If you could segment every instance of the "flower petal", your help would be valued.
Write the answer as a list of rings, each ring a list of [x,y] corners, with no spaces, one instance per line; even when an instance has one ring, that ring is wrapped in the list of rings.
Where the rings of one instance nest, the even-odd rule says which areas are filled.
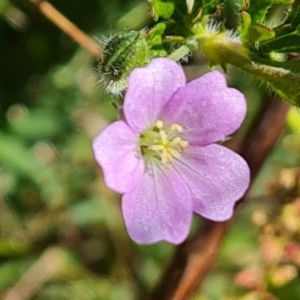
[[[192,194],[194,209],[195,212],[209,219],[216,221],[223,221],[228,219],[232,216],[235,203],[243,196],[249,185],[250,179],[250,173],[248,165],[242,157],[225,147],[215,144],[203,147],[197,146],[189,146],[183,154],[179,161],[176,162],[174,166],[190,188]]]
[[[157,167],[151,167],[146,172],[141,183],[137,188],[123,196],[122,205],[123,215],[128,232],[132,239],[139,243],[148,244],[163,240],[176,244],[181,243],[188,235],[193,214],[192,209],[192,203],[189,190],[178,174],[173,169],[167,170],[162,170]]]
[[[185,132],[182,136],[192,144],[197,145],[205,145],[222,140],[227,136],[235,131],[241,124],[244,119],[246,112],[246,103],[243,94],[233,88],[228,88],[226,82],[224,75],[218,71],[212,71],[195,80],[190,82],[185,86],[179,89],[168,103],[164,109],[161,118],[165,121],[171,124],[175,122],[183,126]]]
[[[172,60],[165,58],[157,58],[152,60],[148,66],[144,68],[137,68],[130,72],[128,89],[125,96],[124,105],[124,112],[127,122],[134,130],[141,131],[152,125],[156,120],[162,109],[178,88],[185,85],[186,79],[182,67]]]
[[[113,123],[103,130],[93,141],[93,149],[96,160],[102,168],[104,173],[104,178],[107,186],[111,189],[117,192],[122,193],[130,191],[140,183],[144,170],[144,161],[137,151],[138,134],[131,129],[124,121],[118,121]]]

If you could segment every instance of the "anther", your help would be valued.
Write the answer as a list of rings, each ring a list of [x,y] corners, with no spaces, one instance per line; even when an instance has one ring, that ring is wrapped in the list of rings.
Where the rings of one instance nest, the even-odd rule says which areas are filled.
[[[171,125],[170,130],[174,132],[183,132],[183,127],[180,125],[176,123],[175,123]]]
[[[178,144],[181,146],[179,147],[185,148],[189,146],[189,142],[185,140],[181,140]]]
[[[150,128],[141,135],[140,145],[142,154],[146,160],[154,159],[159,161],[166,168],[172,168],[172,160],[180,158],[182,151],[189,145],[188,141],[184,140],[177,134],[183,132],[183,128],[180,124],[175,123],[170,126],[165,126],[165,123],[161,120],[157,120],[154,125],[154,126]]]
[[[155,127],[159,129],[162,129],[164,126],[164,122],[161,120],[157,120],[155,123]]]

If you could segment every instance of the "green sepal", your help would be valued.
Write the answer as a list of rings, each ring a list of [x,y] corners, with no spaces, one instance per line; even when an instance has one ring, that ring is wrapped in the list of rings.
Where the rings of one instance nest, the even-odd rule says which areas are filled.
[[[149,46],[150,56],[155,57],[160,56],[158,57],[163,57],[167,55],[167,51],[164,46],[164,41],[163,41],[167,27],[166,23],[162,22],[160,22],[154,26],[146,35],[146,39]]]
[[[240,21],[239,32],[241,36],[242,42],[245,44],[247,44],[249,39],[249,32],[252,22],[250,14],[244,11],[241,11],[240,14]]]
[[[124,60],[131,56],[133,53],[134,46],[139,38],[140,33],[135,31],[131,31],[123,33],[116,35],[109,40],[105,48],[104,47],[103,59],[100,66],[100,69],[103,74],[109,75],[117,79],[122,77],[124,71]]]
[[[109,39],[103,53],[103,58],[99,66],[99,70],[103,77],[102,81],[105,85],[107,92],[116,95],[120,95],[122,91],[127,88],[127,81],[129,73],[136,67],[143,66],[149,62],[149,47],[142,33],[135,31],[131,31],[127,32],[123,32],[116,35]]]
[[[258,48],[258,47],[262,41],[267,40],[273,39],[275,37],[275,33],[273,29],[260,25],[253,25],[251,26],[250,26],[248,34],[248,43],[250,46],[250,48]]]
[[[243,44],[249,48],[255,50],[257,50],[261,42],[265,40],[269,40],[274,38],[275,36],[275,31],[272,29],[262,25],[256,24],[252,25],[252,20],[250,14],[244,11],[243,10],[240,14],[240,23],[239,30]]]
[[[241,11],[244,11],[249,9],[250,7],[250,0],[242,0],[240,6]]]

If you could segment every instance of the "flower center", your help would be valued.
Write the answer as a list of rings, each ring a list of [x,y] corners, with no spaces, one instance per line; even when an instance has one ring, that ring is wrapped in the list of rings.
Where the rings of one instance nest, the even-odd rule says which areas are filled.
[[[148,129],[140,135],[140,146],[141,152],[146,161],[149,162],[154,160],[160,162],[165,168],[170,168],[173,159],[178,159],[181,155],[185,148],[187,148],[189,144],[188,141],[184,140],[178,135],[183,132],[183,128],[180,124],[175,123],[168,127],[166,127],[163,121],[157,120],[154,125],[154,126]]]

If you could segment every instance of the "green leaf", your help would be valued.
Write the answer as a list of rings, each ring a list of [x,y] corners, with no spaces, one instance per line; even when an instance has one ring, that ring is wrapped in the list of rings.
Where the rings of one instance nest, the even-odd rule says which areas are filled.
[[[296,0],[293,4],[292,6],[290,15],[286,23],[287,23],[291,24],[291,28],[294,29],[300,24],[300,0]]]
[[[2,14],[10,5],[9,1],[7,0],[0,0],[0,14]]]
[[[170,19],[174,12],[175,8],[175,1],[169,1],[157,0],[153,0],[151,1],[152,9],[152,15],[155,21],[156,19],[156,22],[159,18]]]
[[[277,299],[281,299],[298,300],[299,298],[300,283],[300,279],[298,278],[296,278],[287,284],[280,287],[271,287],[270,289],[272,293]]]
[[[242,11],[240,14],[240,23],[241,23],[239,27],[239,31],[241,35],[242,40],[245,45],[249,44],[248,39],[249,41],[248,33],[249,35],[249,30],[251,26],[252,21],[251,18],[250,14],[249,14],[246,12]]]
[[[300,134],[300,118],[299,109],[293,107],[289,112],[287,116],[287,123],[291,129],[292,129],[294,133]]]
[[[251,0],[250,3],[249,14],[251,15],[253,22],[253,24],[263,24],[269,9],[273,4],[281,4],[288,5],[292,4],[295,0]]]
[[[272,52],[272,51],[276,52],[285,53],[299,52],[300,50],[300,26],[298,26],[294,32],[265,41],[261,42],[259,49],[259,51],[266,53]]]
[[[149,33],[147,40],[148,43],[151,48],[151,56],[166,56],[167,54],[167,52],[163,44],[163,37],[167,26],[164,22],[160,22],[154,26]]]
[[[217,5],[224,1],[218,0],[151,0],[152,12],[153,19],[157,21],[159,18],[168,19],[172,19],[180,23],[184,22],[183,21],[185,16],[189,15],[193,16],[197,15],[200,9],[203,9],[203,14],[209,14],[213,13]]]
[[[101,223],[105,220],[104,216],[103,209],[101,202],[99,198],[90,198],[92,199],[83,200],[75,204],[71,207],[67,213],[67,214],[74,224],[75,224],[80,227],[83,227],[97,223]]]
[[[10,286],[11,286],[19,280],[30,263],[28,259],[23,259],[25,260],[15,260],[2,263],[0,267],[0,290],[2,291]]]
[[[40,175],[43,168],[37,161],[34,156],[32,152],[25,146],[20,138],[12,135],[6,135],[0,132],[0,162],[4,165],[13,170],[17,174],[29,178],[34,182],[38,184],[40,181]]]
[[[200,2],[202,2],[203,13],[206,14],[212,13],[215,9],[217,5],[222,3],[223,2],[225,1],[213,0],[204,0]]]
[[[10,123],[12,130],[16,133],[26,138],[35,139],[46,138],[50,138],[56,134],[60,132],[64,125],[64,121],[56,114],[45,110],[37,109],[33,109],[25,112],[18,117],[13,119]]]
[[[261,41],[268,40],[274,38],[275,34],[275,32],[271,29],[261,25],[254,25],[250,27],[248,33],[248,44],[249,44],[251,48],[255,48],[259,45]]]
[[[0,257],[10,257],[17,256],[21,254],[23,254],[29,250],[29,248],[28,244],[24,243],[25,242],[14,241],[10,239],[2,238],[0,238]]]

